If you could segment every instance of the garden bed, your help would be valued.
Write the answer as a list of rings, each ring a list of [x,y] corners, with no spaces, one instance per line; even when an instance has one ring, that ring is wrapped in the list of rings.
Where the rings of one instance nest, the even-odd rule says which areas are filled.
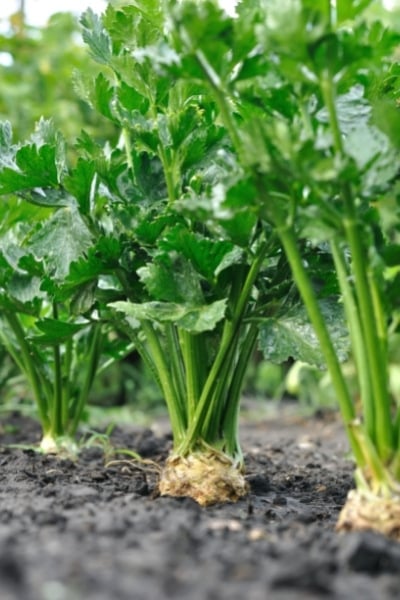
[[[400,580],[398,572],[400,546],[373,533],[339,535],[333,532],[338,513],[352,484],[352,466],[346,457],[347,446],[339,421],[330,413],[307,419],[290,415],[243,424],[242,437],[251,494],[236,504],[218,505],[204,509],[191,500],[156,497],[157,474],[150,465],[132,465],[124,460],[105,467],[104,448],[95,445],[85,449],[77,462],[37,454],[32,451],[10,448],[7,444],[18,441],[18,428],[22,426],[25,441],[29,424],[32,441],[39,438],[39,430],[35,425],[14,415],[3,421],[0,456],[0,586],[2,600],[161,600],[165,598],[232,600],[338,598],[383,599],[397,597]],[[116,428],[110,439],[115,446],[135,449],[145,458],[157,460],[166,455],[171,441],[162,424],[156,424],[153,430]]]

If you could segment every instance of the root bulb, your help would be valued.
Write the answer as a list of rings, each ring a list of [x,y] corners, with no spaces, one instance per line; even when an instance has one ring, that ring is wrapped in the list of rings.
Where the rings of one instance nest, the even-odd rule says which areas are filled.
[[[400,498],[385,498],[376,496],[357,490],[352,490],[349,493],[345,504],[340,513],[336,528],[337,531],[348,532],[370,530],[378,532],[392,539],[400,541]]]
[[[71,438],[66,436],[62,437],[56,438],[49,434],[45,434],[41,440],[39,448],[44,454],[55,455],[59,456],[61,458],[75,458],[78,452],[78,447],[75,441]]]
[[[242,473],[229,457],[220,453],[206,452],[198,452],[184,457],[175,455],[169,457],[161,474],[159,489],[161,495],[167,495],[175,497],[189,497],[195,500],[202,506],[223,502],[234,502],[248,493],[248,485]]]

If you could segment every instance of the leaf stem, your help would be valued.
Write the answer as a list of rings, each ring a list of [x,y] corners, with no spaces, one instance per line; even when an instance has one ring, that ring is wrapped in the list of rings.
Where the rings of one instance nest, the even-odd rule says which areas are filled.
[[[165,399],[170,417],[174,441],[177,445],[183,440],[185,426],[184,419],[179,409],[179,400],[177,403],[177,396],[172,383],[171,374],[165,359],[165,354],[162,349],[160,342],[153,326],[150,321],[142,321],[142,327],[151,352],[151,355],[159,377],[160,383]]]
[[[379,454],[383,460],[389,459],[394,447],[394,438],[390,412],[390,401],[387,382],[388,378],[386,358],[381,355],[381,342],[378,335],[376,323],[381,321],[381,314],[376,314],[368,279],[366,253],[362,240],[362,229],[356,217],[355,203],[350,183],[346,181],[340,185],[345,211],[344,228],[352,259],[352,269],[360,318],[368,362],[366,366],[370,374],[376,422],[376,441]],[[327,109],[336,152],[340,161],[344,158],[344,148],[336,108],[334,86],[330,73],[326,70],[322,76],[320,85],[324,100]]]
[[[64,431],[68,426],[69,416],[69,405],[71,390],[72,376],[71,369],[72,369],[74,340],[72,336],[71,338],[66,341],[64,358],[63,362],[64,372],[63,399],[62,403],[63,407],[63,427]]]
[[[53,364],[54,380],[53,384],[54,388],[53,398],[51,410],[51,435],[56,439],[64,435],[63,422],[63,377],[60,345],[55,342],[53,349]],[[58,308],[55,302],[53,302],[53,317],[56,321],[58,318]]]
[[[32,389],[33,394],[36,401],[42,426],[43,432],[47,434],[50,429],[50,420],[48,412],[49,408],[47,398],[50,398],[48,382],[45,382],[36,368],[29,344],[26,339],[25,333],[22,327],[19,319],[17,315],[9,311],[5,311],[4,315],[12,330],[16,338],[21,355],[16,361],[26,376]],[[11,350],[11,345],[7,345]]]
[[[234,309],[233,315],[231,320],[226,320],[222,337],[217,354],[204,385],[194,414],[183,443],[179,449],[179,453],[185,454],[195,444],[200,432],[203,428],[207,413],[214,414],[215,408],[215,403],[220,401],[219,397],[211,401],[215,387],[228,359],[229,355],[232,351],[232,345],[237,334],[251,294],[255,280],[258,274],[264,259],[267,248],[267,244],[263,244],[259,250],[258,254],[254,259],[251,265]]]
[[[200,391],[200,383],[198,374],[199,362],[203,359],[199,355],[197,341],[194,334],[184,330],[179,331],[180,344],[185,368],[186,390],[187,418],[189,423],[191,422],[198,402]]]
[[[170,355],[172,379],[175,385],[176,395],[177,399],[179,402],[179,410],[185,423],[187,423],[188,415],[188,409],[186,401],[186,377],[184,365],[183,350],[180,341],[176,326],[172,323],[165,323],[164,325],[167,343]]]
[[[239,350],[238,357],[228,394],[228,402],[226,403],[225,412],[222,418],[222,423],[227,453],[232,456],[237,455],[241,456],[240,446],[238,438],[238,424],[240,399],[245,375],[257,340],[258,332],[258,328],[256,324],[251,324],[244,340]]]
[[[235,369],[235,363],[238,354],[239,330],[230,339],[229,347],[217,378],[215,379],[214,386],[210,392],[207,411],[202,422],[200,433],[200,437],[209,443],[215,443],[216,440],[220,439],[223,431],[222,424],[222,416],[226,408],[226,403],[230,402],[229,391],[229,385]]]
[[[353,452],[360,465],[364,464],[363,456],[350,426],[355,417],[354,408],[349,390],[345,380],[324,319],[321,312],[310,280],[305,268],[297,243],[295,233],[292,227],[288,225],[277,226],[277,232],[280,238],[292,271],[293,278],[305,304],[309,317],[317,336],[337,395],[345,426],[348,432],[349,437]]]
[[[122,136],[128,168],[131,170],[132,174],[134,174],[134,165],[132,155],[132,146],[129,129],[127,127],[123,127],[122,130]]]
[[[356,366],[360,389],[365,427],[371,440],[375,440],[375,411],[372,394],[372,390],[366,352],[360,320],[360,316],[349,279],[349,275],[344,256],[339,244],[338,239],[331,239],[331,250],[337,276],[342,296],[350,337],[353,356]]]
[[[85,378],[78,397],[78,400],[74,408],[74,413],[71,417],[70,434],[75,435],[81,420],[83,411],[87,402],[97,371],[98,365],[100,360],[103,337],[101,323],[95,323],[93,327],[93,332],[88,354],[88,361],[85,365]]]
[[[117,362],[122,361],[126,357],[132,352],[134,351],[136,346],[135,342],[131,341],[126,347],[123,352],[120,353],[116,356],[111,357],[103,362],[99,367],[97,371],[97,375],[100,375]]]
[[[197,50],[195,54],[196,60],[203,71],[210,85],[214,92],[214,95],[220,111],[222,120],[228,132],[233,144],[237,151],[240,159],[244,159],[242,148],[242,143],[234,120],[232,116],[232,111],[229,105],[227,92],[224,88],[218,75],[214,70],[201,50]],[[241,164],[245,164],[246,161],[241,160]]]

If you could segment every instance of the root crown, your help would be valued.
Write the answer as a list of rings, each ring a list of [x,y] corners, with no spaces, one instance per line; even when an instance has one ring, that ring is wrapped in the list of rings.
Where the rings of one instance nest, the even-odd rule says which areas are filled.
[[[175,497],[190,497],[203,506],[209,505],[221,502],[234,502],[248,493],[248,485],[240,469],[226,456],[220,453],[211,452],[192,453],[186,456],[173,455],[169,457],[162,472],[159,487],[161,495],[167,495]]]
[[[357,490],[352,490],[349,493],[345,504],[341,511],[336,527],[336,531],[342,531],[346,532],[372,530],[381,533],[390,538],[400,541],[400,498],[385,498],[376,496]]]

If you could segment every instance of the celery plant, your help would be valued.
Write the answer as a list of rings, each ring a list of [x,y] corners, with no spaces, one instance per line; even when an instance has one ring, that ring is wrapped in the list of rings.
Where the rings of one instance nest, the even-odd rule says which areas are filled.
[[[272,227],[283,247],[295,283],[305,305],[332,380],[356,462],[355,479],[356,489],[351,492],[339,520],[338,529],[373,528],[398,538],[400,507],[399,432],[400,410],[391,391],[389,378],[392,340],[398,337],[399,200],[398,185],[399,160],[398,67],[397,57],[400,35],[377,22],[367,21],[369,2],[292,0],[288,2],[244,0],[239,6],[237,20],[226,17],[213,3],[185,4],[174,11],[175,46],[181,50],[186,79],[205,80],[213,94],[220,118],[226,128],[244,174],[252,181],[257,192],[241,200],[252,207],[257,204],[257,213],[265,228]],[[351,346],[351,357],[358,376],[358,396],[353,397],[329,329],[330,315],[321,310],[321,283],[327,276],[321,268],[317,280],[303,251],[309,247],[330,249]],[[267,319],[262,337],[267,357],[276,358],[288,352],[274,319]],[[215,31],[223,33],[216,44]]]
[[[114,267],[105,239],[99,236],[99,224],[92,219],[88,200],[93,172],[82,173],[82,165],[68,171],[64,162],[63,141],[49,122],[41,120],[30,140],[24,144],[13,143],[10,124],[4,123],[1,128],[1,152],[0,192],[3,196],[0,208],[0,341],[26,379],[28,386],[27,395],[35,400],[42,429],[41,449],[45,452],[73,452],[77,449],[75,437],[96,375],[131,348],[129,343],[109,340],[109,328],[101,318],[101,302],[96,295],[98,272],[94,265],[87,269],[95,252],[105,274]],[[79,190],[79,207],[71,192]],[[87,270],[80,268],[80,260],[84,262]],[[102,263],[101,258],[106,254],[107,258]]]
[[[101,19],[88,10],[82,17],[83,36],[96,60],[104,66],[104,72],[83,94],[108,118],[121,128],[121,144],[106,155],[86,142],[84,148],[95,160],[99,178],[99,192],[108,197],[108,209],[114,235],[124,242],[119,268],[114,272],[120,299],[109,304],[115,326],[129,335],[162,390],[169,412],[173,436],[173,449],[161,477],[160,488],[161,494],[190,495],[202,504],[237,499],[247,491],[238,434],[238,416],[242,382],[258,338],[260,321],[264,315],[274,316],[278,322],[291,310],[296,317],[299,305],[297,294],[293,293],[290,273],[276,233],[262,223],[257,204],[249,205],[246,199],[255,194],[257,188],[238,161],[229,126],[219,115],[220,106],[202,77],[202,66],[195,64],[195,76],[189,81],[185,79],[184,53],[175,45],[169,10],[158,1],[143,1],[118,9],[109,7]],[[319,354],[315,342],[311,339],[303,345]]]
[[[98,78],[87,94],[94,99],[105,87],[108,101],[100,106],[105,115],[121,126],[121,152],[113,151],[112,160],[120,163],[125,188],[118,184],[111,166],[99,173],[100,180],[114,201],[109,208],[115,234],[124,238],[124,260],[116,274],[121,290],[121,299],[110,304],[117,328],[127,332],[161,387],[170,416],[174,448],[161,477],[161,494],[190,495],[202,504],[236,499],[246,493],[247,487],[242,471],[243,463],[237,432],[239,403],[243,377],[257,340],[257,326],[251,319],[263,303],[267,311],[274,301],[269,288],[281,286],[281,295],[287,295],[288,287],[281,273],[275,275],[272,268],[279,260],[276,238],[257,226],[257,215],[216,205],[212,208],[206,194],[213,188],[230,188],[232,205],[241,192],[235,161],[224,127],[214,121],[214,104],[203,86],[179,81],[179,72],[171,77],[170,70],[179,65],[177,55],[168,44],[165,15],[158,2],[144,2],[119,10],[109,7],[101,20],[89,11],[82,17],[84,37],[96,59],[107,67],[105,75]],[[190,197],[204,195],[204,209],[190,209]]]

